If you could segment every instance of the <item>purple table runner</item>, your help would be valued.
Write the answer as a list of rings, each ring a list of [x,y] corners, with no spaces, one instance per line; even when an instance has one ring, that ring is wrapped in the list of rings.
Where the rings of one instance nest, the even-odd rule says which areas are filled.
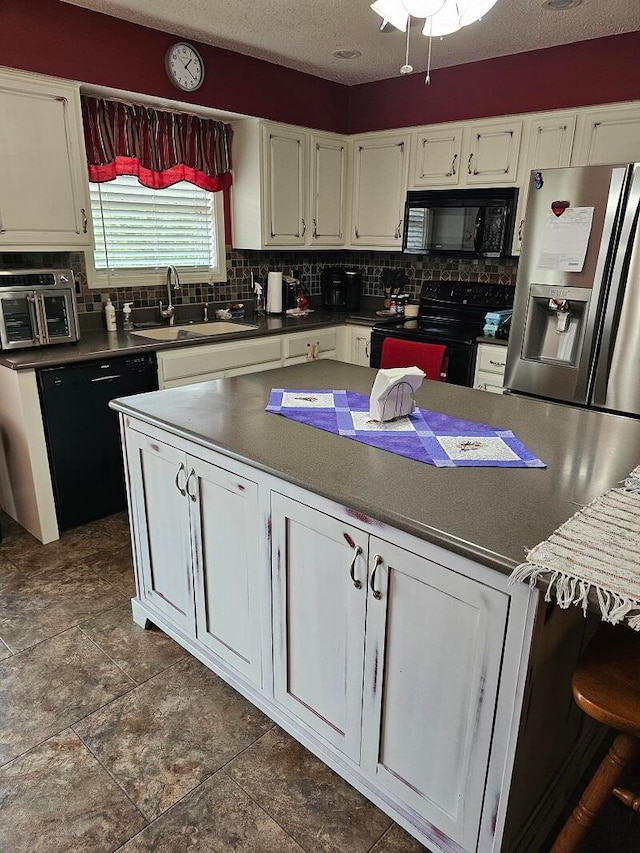
[[[272,389],[266,411],[406,457],[438,467],[546,467],[545,463],[533,455],[516,437],[513,432],[423,409],[416,409],[412,415],[391,422],[379,423],[369,420],[369,396],[343,390],[291,389]]]

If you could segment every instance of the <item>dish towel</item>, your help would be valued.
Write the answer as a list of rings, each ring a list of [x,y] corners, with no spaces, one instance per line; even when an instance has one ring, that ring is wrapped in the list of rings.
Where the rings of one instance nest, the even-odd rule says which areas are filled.
[[[615,624],[625,620],[631,628],[640,631],[640,465],[633,470],[620,488],[614,488],[599,496],[580,510],[549,537],[528,552],[527,561],[514,570],[508,583],[528,580],[532,588],[540,577],[549,581],[545,597],[546,602],[554,598],[559,606],[566,609],[572,604],[581,606],[586,615],[589,594],[595,593],[603,621]]]
[[[438,467],[546,467],[544,462],[533,455],[516,437],[513,432],[418,408],[409,416],[383,423],[371,421],[369,417],[370,399],[368,395],[342,390],[294,389],[272,389],[266,411],[409,458]]]

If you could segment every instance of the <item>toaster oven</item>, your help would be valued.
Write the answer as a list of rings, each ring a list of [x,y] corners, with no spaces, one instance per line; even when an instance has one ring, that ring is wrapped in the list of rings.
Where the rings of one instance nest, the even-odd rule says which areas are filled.
[[[48,270],[0,271],[0,349],[7,350],[76,342],[79,338],[79,331],[75,291],[74,277],[71,270]]]

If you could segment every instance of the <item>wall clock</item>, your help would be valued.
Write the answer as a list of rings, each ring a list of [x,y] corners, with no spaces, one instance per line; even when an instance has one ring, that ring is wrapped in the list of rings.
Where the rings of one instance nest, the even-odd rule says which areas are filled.
[[[169,48],[166,54],[165,61],[166,70],[171,81],[175,86],[184,91],[195,91],[201,86],[204,79],[204,63],[198,51],[188,43],[178,42]]]

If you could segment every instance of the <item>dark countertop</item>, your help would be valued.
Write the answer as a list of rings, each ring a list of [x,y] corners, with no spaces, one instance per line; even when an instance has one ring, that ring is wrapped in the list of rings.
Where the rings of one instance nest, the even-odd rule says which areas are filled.
[[[17,370],[57,366],[114,356],[137,354],[173,348],[261,337],[266,335],[298,332],[344,324],[372,325],[380,320],[373,311],[369,316],[365,311],[353,316],[344,312],[316,309],[305,317],[275,316],[256,316],[249,314],[244,318],[236,320],[240,324],[251,324],[259,326],[256,330],[177,341],[160,341],[138,336],[120,329],[111,333],[101,329],[81,332],[80,342],[74,344],[65,344],[29,349],[0,352],[0,364]],[[215,320],[210,324],[215,327]],[[181,327],[188,329],[187,325]]]
[[[508,339],[503,339],[497,338],[493,336],[478,336],[476,339],[476,343],[491,344],[505,347],[508,346]]]
[[[271,387],[342,388],[368,394],[376,371],[372,369],[327,360],[115,400],[115,408],[333,500],[342,505],[507,573],[524,560],[526,550],[544,539],[596,495],[617,484],[640,460],[640,420],[507,395],[497,395],[444,383],[425,381],[416,398],[421,407],[513,430],[521,441],[548,465],[546,469],[504,468],[436,468],[264,412]]]

